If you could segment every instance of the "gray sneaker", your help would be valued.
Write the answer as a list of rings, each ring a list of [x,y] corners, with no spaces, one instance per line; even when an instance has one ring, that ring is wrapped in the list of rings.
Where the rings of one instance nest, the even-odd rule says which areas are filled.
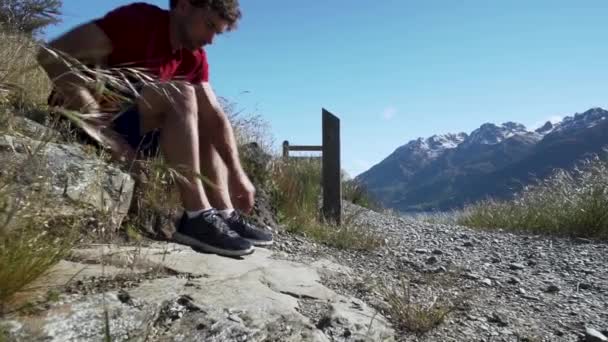
[[[202,251],[220,255],[236,257],[250,254],[254,252],[254,247],[252,243],[241,237],[235,232],[231,230],[216,210],[212,210],[192,218],[188,218],[187,214],[184,213],[173,236],[174,241],[196,248]]]

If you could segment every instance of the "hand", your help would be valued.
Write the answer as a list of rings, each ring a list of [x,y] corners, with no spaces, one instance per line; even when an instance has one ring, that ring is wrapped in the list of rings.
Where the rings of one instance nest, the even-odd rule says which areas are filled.
[[[253,208],[254,204],[255,188],[245,173],[238,173],[230,176],[230,191],[233,203],[237,209],[242,211],[247,214],[249,214]]]

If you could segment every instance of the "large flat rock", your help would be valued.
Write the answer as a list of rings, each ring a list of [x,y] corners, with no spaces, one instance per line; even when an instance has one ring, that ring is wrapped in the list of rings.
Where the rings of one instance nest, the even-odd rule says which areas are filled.
[[[61,300],[50,305],[49,309],[34,317],[13,317],[11,328],[17,340],[24,341],[34,338],[49,341],[99,341],[103,334],[106,316],[112,341],[210,341],[378,341],[393,340],[394,333],[388,322],[359,299],[343,297],[321,284],[318,272],[321,267],[327,272],[329,263],[324,262],[308,265],[271,258],[272,251],[258,248],[255,253],[243,259],[234,259],[199,253],[189,248],[174,244],[155,244],[144,248],[120,247],[103,245],[74,251],[70,263],[64,262],[59,265],[61,278],[70,277],[70,266],[76,279],[82,279],[82,265],[89,265],[87,276],[91,275],[91,265],[98,261],[103,261],[110,274],[130,269],[135,279],[138,272],[159,272],[158,277],[130,283],[129,287],[65,295]],[[321,325],[302,314],[301,305],[316,305],[328,309]]]

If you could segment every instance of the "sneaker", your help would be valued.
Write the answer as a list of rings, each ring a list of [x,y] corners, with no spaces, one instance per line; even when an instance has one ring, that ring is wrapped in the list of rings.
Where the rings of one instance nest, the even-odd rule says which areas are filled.
[[[175,241],[194,247],[203,251],[225,256],[241,256],[253,253],[254,249],[253,245],[248,241],[231,230],[216,210],[212,210],[190,219],[185,212],[184,213],[173,236]]]
[[[273,244],[273,237],[271,233],[267,230],[261,229],[246,221],[244,217],[239,214],[235,209],[233,212],[225,221],[230,228],[232,230],[242,237],[250,242],[255,246],[269,246]]]

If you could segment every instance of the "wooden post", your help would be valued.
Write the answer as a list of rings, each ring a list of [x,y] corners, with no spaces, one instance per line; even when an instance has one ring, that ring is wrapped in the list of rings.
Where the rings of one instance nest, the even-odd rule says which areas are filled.
[[[341,202],[341,171],[340,138],[340,120],[328,111],[323,108],[322,113],[323,147],[322,160],[323,196],[323,213],[326,219],[340,226],[342,217]]]
[[[289,143],[286,139],[283,143],[283,157],[285,160],[288,159],[289,155]]]

